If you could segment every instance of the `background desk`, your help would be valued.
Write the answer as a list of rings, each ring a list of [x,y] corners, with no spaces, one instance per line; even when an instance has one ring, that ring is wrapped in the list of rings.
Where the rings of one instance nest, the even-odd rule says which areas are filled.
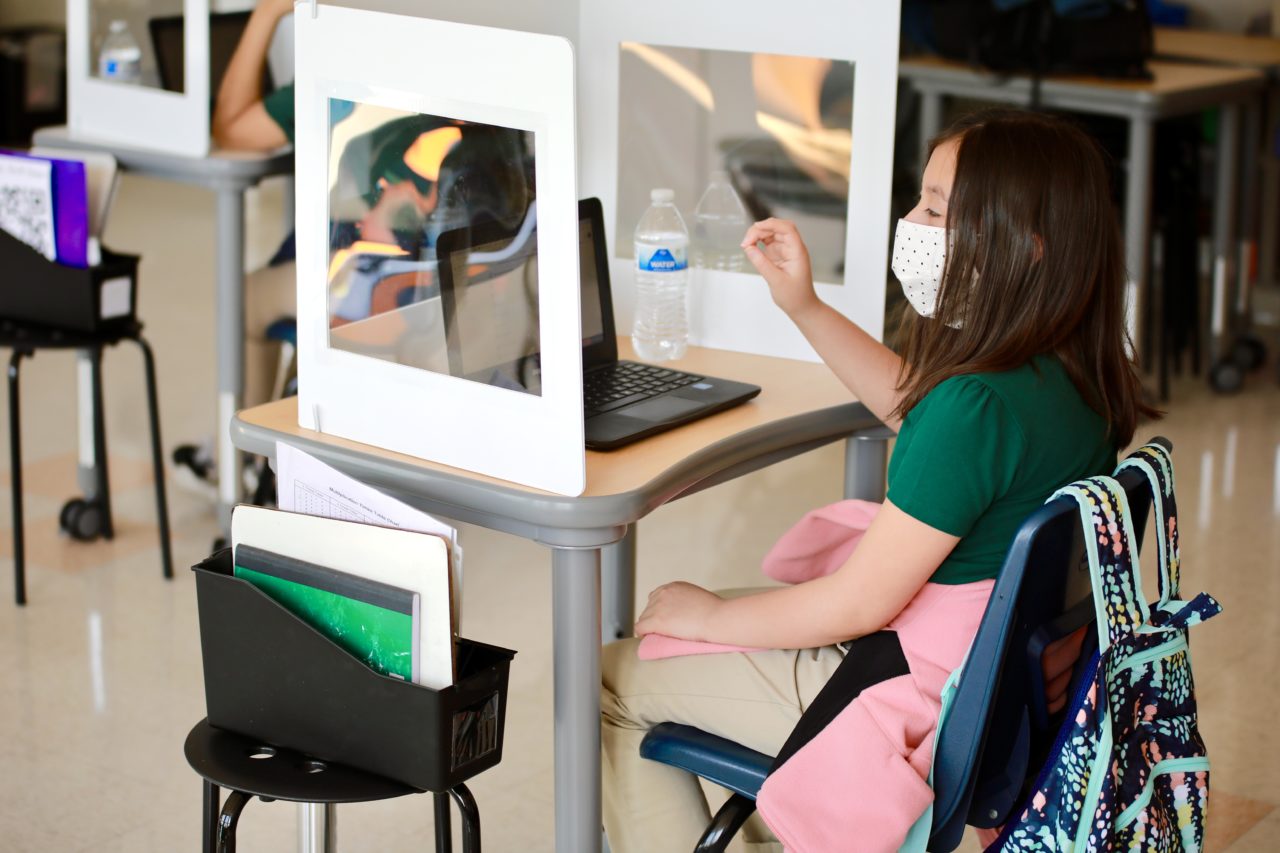
[[[1150,211],[1154,146],[1154,124],[1157,120],[1219,107],[1221,114],[1217,148],[1217,177],[1214,204],[1214,268],[1215,316],[1226,309],[1224,303],[1232,260],[1230,248],[1233,241],[1237,139],[1240,105],[1260,92],[1266,80],[1257,70],[1160,61],[1151,61],[1152,81],[1050,76],[1041,82],[1040,103],[1045,108],[1126,118],[1129,130],[1124,219],[1126,263],[1130,278],[1130,332],[1142,353],[1139,319],[1149,300],[1149,268]],[[899,73],[921,97],[921,150],[941,129],[944,97],[953,96],[1025,106],[1031,102],[1032,84],[1028,77],[998,75],[976,70],[966,64],[930,57],[902,61]],[[1163,373],[1160,392],[1165,396]]]
[[[1264,285],[1276,285],[1276,239],[1280,226],[1280,162],[1276,155],[1277,136],[1280,132],[1280,39],[1266,36],[1249,36],[1209,31],[1172,28],[1155,28],[1155,52],[1158,56],[1256,70],[1266,75],[1268,83],[1263,113],[1265,120],[1260,133],[1260,116],[1256,100],[1245,113],[1244,141],[1241,187],[1248,201],[1243,207],[1243,232],[1257,239],[1259,248],[1257,278]],[[1247,309],[1248,280],[1247,258],[1242,257],[1238,289],[1241,314]],[[1258,146],[1263,150],[1261,180],[1257,180]]]
[[[218,355],[218,413],[215,431],[218,461],[219,523],[225,533],[229,529],[230,509],[241,497],[242,476],[239,455],[229,437],[229,422],[241,405],[244,379],[244,257],[245,235],[244,192],[268,176],[292,174],[293,154],[288,149],[266,154],[243,152],[214,152],[204,157],[190,157],[140,149],[72,134],[66,126],[38,130],[32,144],[65,150],[105,152],[114,156],[122,169],[145,175],[204,187],[217,193],[215,274],[217,298],[216,319],[216,347]],[[81,486],[88,489],[85,467],[82,459]]]
[[[350,475],[431,513],[507,532],[548,545],[552,550],[554,643],[556,842],[561,853],[590,853],[600,846],[600,640],[628,635],[634,618],[635,523],[658,506],[837,440],[857,435],[882,440],[887,433],[865,407],[855,402],[825,365],[694,348],[676,366],[688,371],[753,382],[763,387],[762,395],[747,404],[611,453],[587,453],[587,491],[580,497],[559,496],[299,428],[295,398],[279,401],[240,413],[233,423],[233,441],[244,450],[274,457],[277,440],[297,446]],[[846,454],[845,495],[879,500],[884,492],[885,442],[853,439]],[[604,631],[601,627],[601,562],[605,567]],[[622,357],[630,357],[629,341],[621,340]]]

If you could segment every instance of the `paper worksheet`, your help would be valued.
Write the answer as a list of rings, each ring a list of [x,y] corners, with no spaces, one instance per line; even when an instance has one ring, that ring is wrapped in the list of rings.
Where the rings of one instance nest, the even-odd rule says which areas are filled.
[[[16,155],[0,155],[0,227],[53,261],[57,258],[53,203],[52,164],[47,161]]]
[[[277,507],[286,511],[439,535],[449,543],[453,590],[454,625],[460,632],[463,551],[458,542],[457,528],[348,476],[292,445],[278,441],[275,470],[277,478]]]

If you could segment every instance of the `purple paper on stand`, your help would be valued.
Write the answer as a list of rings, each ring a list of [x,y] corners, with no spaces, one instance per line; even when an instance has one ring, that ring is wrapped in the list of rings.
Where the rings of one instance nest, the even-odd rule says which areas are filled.
[[[82,268],[88,266],[89,217],[86,169],[83,162],[76,160],[34,156],[22,151],[4,150],[0,155],[51,163],[51,188],[57,261],[63,265]]]

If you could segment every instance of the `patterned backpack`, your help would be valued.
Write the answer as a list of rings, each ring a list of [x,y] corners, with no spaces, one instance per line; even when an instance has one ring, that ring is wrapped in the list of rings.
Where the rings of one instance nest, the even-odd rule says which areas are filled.
[[[1149,607],[1142,593],[1135,540],[1124,490],[1110,476],[1081,480],[1057,492],[1079,502],[1086,538],[1097,624],[1099,649],[1089,660],[1058,737],[1022,813],[1008,823],[989,851],[1202,851],[1209,779],[1209,761],[1198,728],[1187,636],[1188,628],[1220,612],[1219,603],[1203,592],[1188,603],[1177,598],[1179,579],[1178,537],[1171,458],[1161,446],[1149,444],[1128,457],[1119,468],[1135,467],[1145,473],[1151,485],[1160,563],[1158,602]]]

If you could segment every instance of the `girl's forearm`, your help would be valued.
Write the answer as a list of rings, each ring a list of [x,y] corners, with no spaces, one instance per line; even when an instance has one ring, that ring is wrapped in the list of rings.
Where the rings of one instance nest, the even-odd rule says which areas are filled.
[[[832,576],[736,598],[722,600],[707,620],[702,641],[760,648],[784,649],[811,648],[843,642],[876,629],[867,625],[860,607],[848,605],[836,579]]]
[[[791,318],[820,356],[847,388],[883,422],[896,432],[901,420],[892,416],[901,396],[897,389],[902,362],[898,355],[829,305],[818,300]]]
[[[277,25],[284,14],[260,4],[252,13],[225,73],[216,98],[213,120],[215,138],[248,108],[262,99],[261,80],[268,51]]]

